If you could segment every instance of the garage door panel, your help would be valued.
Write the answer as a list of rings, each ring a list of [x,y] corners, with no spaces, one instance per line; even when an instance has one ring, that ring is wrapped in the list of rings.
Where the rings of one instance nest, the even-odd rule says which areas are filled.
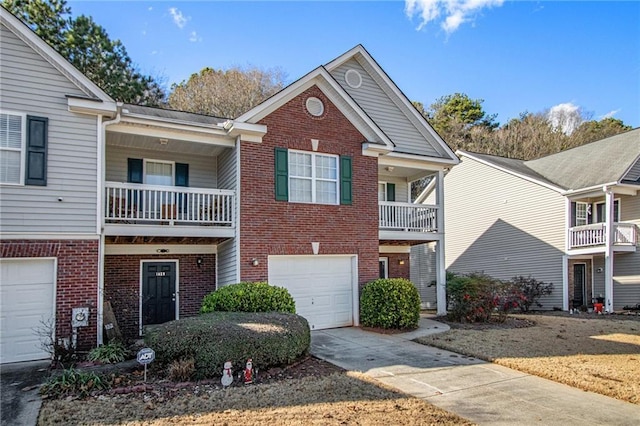
[[[3,259],[0,263],[0,310],[2,314],[0,318],[0,358],[2,363],[26,361],[48,358],[49,354],[41,347],[41,338],[38,331],[43,329],[44,325],[54,320],[55,274],[55,262],[51,259],[37,259],[19,260]]]
[[[296,304],[296,312],[307,319],[312,329],[334,328],[353,325],[353,290],[355,285],[355,275],[353,271],[353,256],[319,256],[310,257],[300,256],[269,257],[269,284],[287,288],[294,299]]]

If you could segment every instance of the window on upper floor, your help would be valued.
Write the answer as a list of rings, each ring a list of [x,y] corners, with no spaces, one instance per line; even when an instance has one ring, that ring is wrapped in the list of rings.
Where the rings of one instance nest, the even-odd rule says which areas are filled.
[[[605,222],[606,218],[606,202],[599,202],[595,204],[595,208],[596,214],[595,219],[596,223],[601,223]],[[615,198],[614,202],[614,206],[613,222],[620,222],[620,200]]]
[[[590,212],[590,204],[581,202],[575,202],[575,226],[580,226],[587,225],[589,220]]]
[[[330,204],[351,204],[352,200],[351,164],[352,158],[348,156],[341,156],[311,152],[276,148],[275,153],[275,200],[305,203]]]
[[[46,186],[46,180],[48,123],[48,118],[30,116],[21,113],[5,112],[0,112],[0,184]]]

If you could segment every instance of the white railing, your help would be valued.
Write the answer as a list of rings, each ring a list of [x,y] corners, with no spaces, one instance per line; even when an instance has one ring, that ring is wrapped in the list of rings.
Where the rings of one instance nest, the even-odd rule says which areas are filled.
[[[438,207],[433,205],[392,202],[379,202],[379,226],[381,229],[413,232],[433,232],[437,231],[437,222],[436,220]]]
[[[235,192],[229,190],[177,187],[111,182],[105,182],[105,222],[110,223],[150,224],[171,225],[205,225],[234,226]]]
[[[573,227],[569,229],[569,242],[570,248],[578,248],[582,247],[606,245],[606,225],[602,223],[593,224]],[[637,245],[637,237],[636,226],[631,223],[614,223],[613,245]]]

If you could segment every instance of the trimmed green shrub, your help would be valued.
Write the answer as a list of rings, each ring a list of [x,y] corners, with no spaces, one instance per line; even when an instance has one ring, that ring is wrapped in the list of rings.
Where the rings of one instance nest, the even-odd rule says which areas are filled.
[[[367,283],[362,290],[360,302],[360,320],[363,325],[369,327],[379,327],[389,329],[410,329],[417,328],[420,315],[420,298],[416,287],[408,280],[400,278],[391,278],[389,279],[380,279]]]
[[[310,342],[310,330],[306,319],[295,314],[271,312],[267,313],[213,312],[169,322],[154,327],[147,332],[144,339],[146,345],[155,351],[157,363],[161,366],[169,366],[173,361],[193,359],[195,366],[195,377],[199,379],[217,377],[221,376],[225,361],[231,361],[236,371],[243,368],[248,358],[252,358],[254,366],[260,369],[288,365],[292,363],[308,353]]]
[[[282,312],[295,313],[295,302],[286,288],[279,287],[270,285],[266,282],[242,282],[222,287],[204,297],[201,309],[201,313],[205,313],[217,311],[240,312]]]

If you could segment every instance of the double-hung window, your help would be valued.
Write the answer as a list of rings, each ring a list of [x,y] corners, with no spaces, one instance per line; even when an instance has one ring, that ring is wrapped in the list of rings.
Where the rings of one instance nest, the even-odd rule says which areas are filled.
[[[25,185],[46,186],[47,176],[47,155],[48,119],[44,117],[37,117],[19,113],[0,112],[0,184]]]
[[[23,171],[24,165],[24,153],[26,141],[26,118],[25,114],[5,113],[0,113],[0,183],[5,184],[24,184],[24,175]]]
[[[338,157],[333,155],[313,153],[289,150],[288,154],[289,172],[289,201],[294,202],[326,204],[339,204],[339,180]]]
[[[582,226],[588,224],[588,220],[590,213],[590,207],[588,203],[576,202],[575,207],[575,226]]]

